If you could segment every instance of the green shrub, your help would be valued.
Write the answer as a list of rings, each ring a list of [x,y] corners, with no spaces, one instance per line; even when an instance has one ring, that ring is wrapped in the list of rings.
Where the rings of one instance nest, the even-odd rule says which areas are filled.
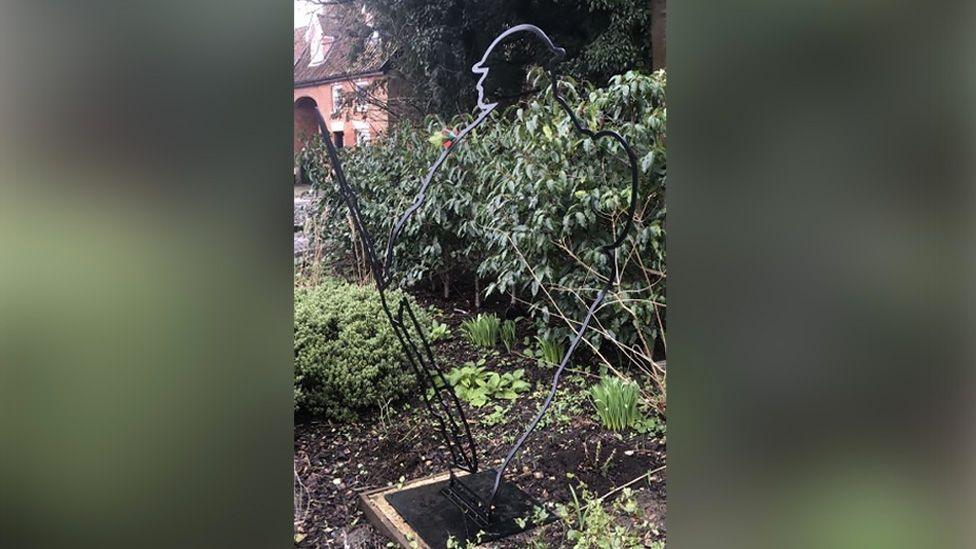
[[[635,383],[625,382],[618,377],[604,376],[600,383],[591,387],[590,392],[595,409],[604,427],[611,430],[618,431],[633,427],[642,421],[642,417],[638,409],[639,389]]]
[[[607,271],[606,259],[598,248],[608,243],[629,202],[629,168],[618,145],[610,141],[585,138],[574,132],[568,116],[555,105],[546,81],[531,82],[545,90],[536,97],[490,115],[444,163],[427,193],[427,202],[407,223],[395,246],[398,269],[392,273],[395,283],[404,287],[439,279],[447,294],[453,286],[478,286],[487,294],[527,305],[529,316],[549,339],[563,341],[584,313],[600,284],[591,273]],[[566,79],[559,88],[582,122],[593,130],[610,129],[620,132],[634,148],[640,163],[640,202],[634,231],[620,250],[620,285],[609,292],[597,323],[592,323],[586,335],[588,344],[615,347],[618,357],[650,370],[649,360],[666,310],[665,188],[666,184],[666,77],[663,71],[650,75],[631,72],[613,78],[607,87],[596,88]],[[369,146],[339,151],[350,185],[358,191],[363,222],[379,240],[390,232],[391,224],[412,202],[420,180],[443,149],[431,145],[426,138],[444,129],[464,127],[473,119],[467,114],[449,120],[428,116],[417,127],[399,126]],[[313,174],[326,197],[322,212],[340,212],[321,223],[320,243],[331,254],[348,254],[361,248],[350,228],[344,205],[325,168]],[[605,546],[612,539],[594,517],[579,524],[580,536],[572,542],[578,547]],[[318,148],[302,160],[320,165],[325,157]],[[362,252],[353,259],[364,263]]]
[[[479,314],[476,318],[465,320],[461,325],[461,329],[468,339],[472,344],[480,347],[490,349],[494,348],[498,341],[500,332],[500,321],[498,317],[492,314]]]
[[[528,316],[551,337],[567,337],[572,322],[582,318],[599,284],[591,273],[606,273],[608,265],[600,247],[609,243],[629,204],[629,167],[618,144],[606,139],[594,140],[574,132],[569,117],[555,103],[545,82],[537,71],[529,77],[544,90],[531,99],[490,115],[446,160],[428,191],[425,205],[415,213],[398,238],[395,249],[399,269],[393,272],[396,283],[408,286],[433,278],[447,288],[467,282],[460,277],[475,274],[485,295],[499,294],[528,304]],[[640,202],[633,232],[619,251],[620,285],[609,292],[598,323],[592,324],[586,336],[593,345],[610,344],[626,359],[647,370],[665,305],[665,288],[666,76],[662,70],[651,75],[632,72],[613,77],[607,87],[597,88],[565,78],[559,88],[582,122],[593,130],[610,129],[620,132],[634,148],[639,160]],[[391,212],[404,212],[414,199],[417,183],[443,149],[430,145],[427,137],[446,128],[464,127],[472,119],[468,114],[448,120],[428,116],[418,127],[400,126],[369,146],[339,151],[350,183],[359,193],[363,221],[375,236],[388,234],[395,217]],[[345,216],[346,208],[328,177],[329,169],[307,169],[325,192],[325,212],[341,212],[322,223],[321,242],[329,252],[346,254],[360,248]],[[302,162],[320,165],[325,157],[318,148],[300,158]],[[361,252],[354,260],[365,261]]]
[[[294,327],[295,367],[294,398],[296,411],[331,419],[346,420],[409,394],[416,380],[404,358],[398,341],[384,314],[378,294],[374,289],[328,279],[318,286],[296,288]],[[414,307],[422,326],[429,330],[430,320],[421,307]],[[391,291],[387,293],[392,307],[405,297],[401,292]]]

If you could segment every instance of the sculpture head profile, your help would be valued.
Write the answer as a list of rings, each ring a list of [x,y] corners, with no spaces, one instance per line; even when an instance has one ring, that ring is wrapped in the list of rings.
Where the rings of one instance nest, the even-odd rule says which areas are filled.
[[[486,93],[484,89],[484,85],[489,73],[487,62],[493,51],[510,36],[520,33],[527,33],[539,39],[548,49],[550,56],[545,64],[547,69],[552,67],[566,57],[566,53],[564,49],[554,44],[545,32],[532,24],[522,24],[513,27],[498,35],[486,49],[481,59],[471,69],[473,73],[480,75],[476,87],[478,96],[477,103],[479,110],[484,111],[490,110],[497,106],[497,102],[486,103]]]

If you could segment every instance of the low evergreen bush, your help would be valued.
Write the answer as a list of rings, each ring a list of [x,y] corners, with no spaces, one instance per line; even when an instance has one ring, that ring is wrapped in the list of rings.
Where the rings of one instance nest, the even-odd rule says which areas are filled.
[[[399,342],[385,316],[378,293],[375,289],[329,279],[317,286],[296,288],[294,328],[295,363],[294,399],[296,412],[335,420],[349,420],[409,393],[415,384],[415,376],[402,354]],[[414,308],[425,332],[430,329],[431,324],[428,316],[419,306]],[[386,294],[392,307],[405,297],[400,291],[391,291]]]

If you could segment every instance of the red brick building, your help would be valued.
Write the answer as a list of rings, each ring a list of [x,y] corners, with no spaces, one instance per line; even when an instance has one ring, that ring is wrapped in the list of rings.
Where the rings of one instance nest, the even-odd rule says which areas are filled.
[[[309,25],[294,30],[294,152],[298,153],[308,137],[318,132],[312,106],[317,106],[327,123],[334,144],[339,148],[365,144],[387,130],[389,122],[388,112],[381,106],[387,103],[390,84],[387,62],[377,37],[368,41],[363,53],[351,59],[351,41],[342,37],[338,29],[339,24],[333,16],[326,13],[312,16]]]

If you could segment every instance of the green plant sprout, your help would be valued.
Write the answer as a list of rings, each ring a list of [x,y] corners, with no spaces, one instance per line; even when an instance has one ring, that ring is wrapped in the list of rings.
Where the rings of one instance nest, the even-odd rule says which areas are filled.
[[[618,517],[627,516],[633,520],[641,518],[641,510],[635,499],[634,491],[625,487],[618,499],[608,506],[602,498],[596,497],[582,482],[580,494],[571,484],[569,489],[573,500],[567,504],[556,504],[556,513],[568,526],[566,533],[566,547],[578,549],[657,547],[647,539],[642,539],[639,531],[618,521]]]
[[[523,379],[524,369],[518,369],[512,372],[502,373],[487,371],[485,359],[480,359],[477,363],[468,362],[460,367],[456,367],[444,374],[447,383],[453,387],[458,398],[476,407],[481,407],[487,404],[490,399],[515,400],[519,393],[525,392],[531,387],[530,383]]]
[[[604,376],[599,384],[592,386],[590,390],[590,395],[597,413],[604,427],[614,431],[620,431],[634,426],[643,419],[638,409],[639,388],[635,383],[622,381],[619,377]]]
[[[517,320],[510,320],[512,319],[502,322],[500,330],[500,337],[503,344],[508,352],[511,352],[515,344],[516,336],[516,326]]]
[[[466,320],[461,324],[461,328],[467,338],[473,345],[484,348],[490,349],[494,348],[498,341],[500,333],[500,321],[498,317],[492,314],[479,314],[476,318]]]
[[[550,339],[542,337],[536,337],[539,347],[539,355],[542,362],[552,365],[560,365],[565,355],[565,350],[562,345]]]
[[[489,427],[504,424],[508,419],[507,415],[510,409],[495,404],[493,411],[485,416],[481,420],[482,424]]]
[[[450,333],[449,327],[446,323],[442,323],[434,321],[430,330],[429,334],[429,338],[431,342],[436,342],[443,339],[449,337]]]

